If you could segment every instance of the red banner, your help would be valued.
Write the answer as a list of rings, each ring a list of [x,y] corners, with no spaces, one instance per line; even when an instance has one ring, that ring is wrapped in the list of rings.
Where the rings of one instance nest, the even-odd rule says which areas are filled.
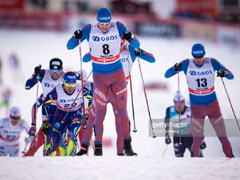
[[[59,31],[67,29],[66,24],[66,20],[64,15],[62,14],[50,13],[46,12],[26,13],[15,12],[15,13],[4,14],[0,13],[0,27],[13,28],[32,29],[37,29],[48,30]]]
[[[24,4],[25,0],[0,0],[0,11],[5,10],[23,10],[24,8]]]
[[[197,16],[202,15],[210,16],[215,17],[216,17],[217,13],[217,5],[216,0],[177,0],[177,12],[186,13],[192,13]]]

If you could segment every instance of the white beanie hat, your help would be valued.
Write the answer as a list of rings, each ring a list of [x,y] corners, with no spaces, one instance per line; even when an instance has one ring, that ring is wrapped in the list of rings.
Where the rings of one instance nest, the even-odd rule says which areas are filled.
[[[17,116],[21,117],[21,113],[19,108],[15,106],[13,107],[11,107],[10,112],[10,116],[15,116],[13,117]]]
[[[181,101],[180,102],[185,100],[185,99],[180,92],[177,91],[175,95],[173,101],[174,99],[174,103],[175,102]]]

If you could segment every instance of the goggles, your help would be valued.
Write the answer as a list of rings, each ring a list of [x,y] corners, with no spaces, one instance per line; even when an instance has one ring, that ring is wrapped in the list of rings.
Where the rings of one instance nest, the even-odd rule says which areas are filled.
[[[64,83],[67,87],[76,87],[77,83],[67,83],[65,80]]]
[[[51,72],[53,73],[57,73],[61,70],[57,69],[51,69]]]
[[[176,105],[180,105],[184,104],[185,101],[184,100],[180,101],[182,100],[178,101],[175,101],[174,99],[174,104]]]

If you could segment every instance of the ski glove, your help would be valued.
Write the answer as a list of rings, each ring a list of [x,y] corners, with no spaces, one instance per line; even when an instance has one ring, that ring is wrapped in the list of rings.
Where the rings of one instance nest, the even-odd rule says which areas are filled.
[[[217,77],[226,77],[228,73],[226,72],[228,71],[225,71],[221,69],[222,70],[218,70],[217,73]]]
[[[29,135],[32,136],[34,136],[36,131],[36,127],[34,123],[33,123],[29,131]]]
[[[25,143],[28,144],[32,142],[34,138],[34,136],[30,136],[27,138],[26,136],[25,141]]]
[[[75,71],[77,78],[77,80],[81,80],[81,76],[80,73],[76,72]]]
[[[175,71],[179,71],[181,67],[181,64],[180,63],[176,63],[173,68],[174,68]]]
[[[39,75],[39,74],[41,70],[41,65],[39,65],[34,68],[34,73],[36,76]]]
[[[84,129],[88,128],[87,127],[87,125],[86,125],[89,117],[86,113],[85,118],[84,125]]]
[[[141,49],[136,49],[138,50],[134,50],[134,54],[137,56],[139,56],[143,53]]]
[[[205,141],[203,141],[200,146],[200,149],[205,149],[207,147]]]
[[[82,35],[82,31],[80,30],[76,30],[74,33],[74,37],[79,40],[80,38],[81,40]]]
[[[49,128],[51,125],[47,122],[43,122],[42,125],[42,131],[44,135],[47,135],[49,130]]]
[[[125,31],[123,37],[125,39],[129,41],[129,42],[133,40],[132,35],[132,33],[128,31]]]
[[[167,145],[171,143],[171,138],[169,136],[165,136],[165,142]]]

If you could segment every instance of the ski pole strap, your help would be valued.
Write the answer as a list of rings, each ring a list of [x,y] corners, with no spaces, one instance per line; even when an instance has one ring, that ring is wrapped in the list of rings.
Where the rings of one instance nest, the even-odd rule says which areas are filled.
[[[82,150],[86,151],[87,149],[88,148],[81,147]]]

